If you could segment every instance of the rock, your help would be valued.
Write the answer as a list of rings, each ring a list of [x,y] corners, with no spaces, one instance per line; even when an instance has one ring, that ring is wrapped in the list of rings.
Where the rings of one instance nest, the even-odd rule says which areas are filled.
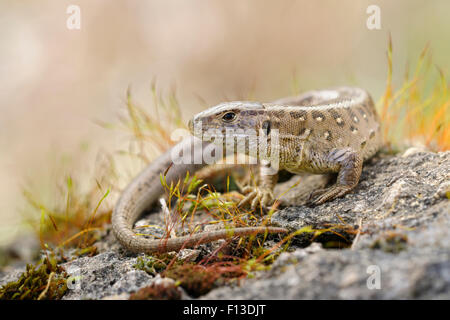
[[[209,299],[337,299],[448,299],[450,295],[450,267],[448,251],[438,251],[428,248],[424,250],[412,249],[395,255],[378,250],[365,249],[356,251],[346,250],[324,250],[311,255],[294,264],[284,266],[283,272],[278,272],[279,265],[270,272],[266,274],[264,279],[255,280],[251,279],[247,280],[239,287],[230,288],[226,287],[213,290],[202,298]],[[379,287],[376,281],[372,281],[373,277],[379,275]],[[299,249],[289,254],[295,256],[303,249]]]
[[[102,298],[101,300],[128,300],[129,296],[127,293],[124,293],[120,294],[107,296]]]
[[[29,234],[24,234],[17,237],[7,245],[0,247],[0,268],[4,265],[8,265],[10,267],[24,267],[27,263],[31,263],[39,258],[40,250],[41,248],[39,240],[33,232]]]
[[[429,151],[426,146],[422,145],[417,145],[419,146],[414,146],[407,149],[402,155],[402,157],[408,157],[415,154],[420,152],[424,152]]]
[[[93,257],[85,257],[77,259],[62,265],[72,277],[73,281],[68,285],[69,289],[63,299],[100,299],[110,296],[120,296],[134,292],[141,288],[150,284],[153,277],[144,272],[133,267],[136,262],[136,258],[123,257],[114,252],[105,252]]]
[[[441,192],[450,181],[450,152],[434,153],[426,153],[422,152],[406,157],[389,157],[373,160],[364,166],[360,182],[353,192],[335,200],[312,208],[304,206],[290,207],[277,211],[272,217],[272,224],[294,230],[307,226],[311,226],[317,229],[329,228],[331,226],[347,230],[341,230],[345,241],[352,239],[356,228],[361,219],[363,232],[376,233],[385,230],[418,227],[435,220],[437,216],[447,213],[450,207],[448,200],[443,197],[435,197],[436,193]],[[310,234],[299,235],[297,240],[300,241],[303,237],[308,241]]]
[[[288,189],[296,180],[301,191],[300,197],[294,190],[288,191],[282,203],[290,206],[280,209],[271,216],[272,225],[285,227],[292,231],[301,230],[292,240],[289,251],[281,253],[270,270],[255,272],[254,277],[232,285],[216,288],[200,299],[437,299],[450,299],[450,203],[448,197],[450,182],[450,152],[433,153],[416,150],[397,156],[380,155],[369,161],[364,166],[360,182],[352,192],[340,198],[315,207],[303,206],[311,187],[324,186],[329,180],[324,176],[312,176],[289,181],[279,185],[275,193],[279,195]],[[64,299],[128,299],[131,293],[145,287],[154,288],[164,287],[158,274],[154,277],[134,267],[139,256],[125,251],[117,242],[107,226],[101,241],[95,244],[99,252],[97,256],[77,258],[62,265],[73,277]],[[220,246],[223,240],[210,244],[204,244],[194,250],[186,249],[179,254],[182,259],[197,261]],[[0,275],[0,284],[4,284],[17,278],[21,269],[3,269]],[[162,219],[155,214],[143,219],[140,224],[156,224]],[[182,289],[181,299],[190,298]],[[149,233],[157,232],[159,228],[153,228]],[[167,283],[168,289],[174,284]],[[268,241],[279,241],[275,238]]]
[[[25,271],[25,267],[16,268],[8,267],[1,272],[0,273],[0,287],[10,282],[13,282],[18,280],[23,272]]]
[[[192,249],[181,249],[177,254],[177,258],[180,260],[190,262],[194,261],[197,259],[201,252],[200,250]]]
[[[330,180],[330,176],[325,174],[310,175],[306,174],[300,175],[294,175],[289,181],[278,183],[274,190],[275,199],[279,199],[280,203],[284,206],[297,206],[305,204],[309,198],[311,191],[324,188]]]
[[[178,286],[174,280],[170,278],[161,278],[158,274],[155,279],[151,285],[140,289],[140,290],[130,296],[130,300],[170,300],[191,299],[184,291],[180,286]]]
[[[440,185],[438,189],[434,195],[435,198],[445,198],[450,199],[450,181],[446,181]]]
[[[310,226],[316,229],[332,228],[341,235],[326,232],[313,240],[325,244],[336,242],[352,244],[352,248],[337,250],[316,249],[309,253],[305,250],[312,247],[312,235],[308,232],[299,234],[292,246],[301,247],[292,252],[282,254],[274,264],[272,270],[261,275],[256,279],[248,279],[239,287],[226,287],[215,289],[202,298],[209,299],[450,299],[450,203],[442,190],[447,190],[450,179],[450,153],[413,152],[406,156],[376,159],[365,165],[359,185],[354,191],[344,197],[313,208],[302,206],[285,208],[272,215],[272,224],[295,230]],[[359,231],[357,241],[352,243]],[[376,283],[379,274],[379,289]]]

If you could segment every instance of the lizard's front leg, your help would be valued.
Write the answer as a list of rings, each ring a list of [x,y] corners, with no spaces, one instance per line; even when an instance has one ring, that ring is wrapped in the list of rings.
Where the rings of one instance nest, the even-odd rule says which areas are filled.
[[[264,163],[259,166],[259,185],[255,187],[249,186],[244,187],[242,191],[247,196],[237,205],[240,207],[246,204],[251,202],[251,206],[252,210],[255,210],[259,203],[262,208],[266,208],[272,204],[274,199],[273,190],[278,180],[278,173],[273,173],[270,163]]]
[[[330,168],[334,167],[338,167],[338,174],[336,183],[332,186],[328,188],[317,190],[311,193],[310,198],[310,204],[317,205],[344,195],[353,189],[357,184],[361,174],[363,162],[359,154],[349,147],[344,149],[333,149],[328,155],[327,160],[327,164]]]

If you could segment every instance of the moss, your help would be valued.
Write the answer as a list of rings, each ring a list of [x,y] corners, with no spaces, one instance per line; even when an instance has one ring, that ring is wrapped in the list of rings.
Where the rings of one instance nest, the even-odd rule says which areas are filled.
[[[260,257],[264,255],[265,255],[263,260],[261,261],[264,265],[269,266],[273,263],[282,251],[280,250],[276,250],[272,253],[267,255],[266,254],[267,249],[261,246],[257,246],[252,248],[252,256],[255,257]]]
[[[342,241],[327,241],[322,243],[324,249],[343,249],[351,247],[351,243],[350,242]]]
[[[97,247],[95,246],[89,246],[85,248],[82,248],[78,249],[75,253],[75,255],[79,257],[86,256],[92,257],[93,256],[97,255],[98,251]]]
[[[408,239],[406,235],[393,232],[389,232],[389,233],[380,237],[374,241],[370,247],[373,249],[379,249],[388,252],[393,253],[397,253],[407,248]]]
[[[61,169],[55,168],[57,179],[49,191],[54,195],[52,201],[42,201],[40,194],[41,186],[38,181],[30,183],[23,191],[23,195],[28,204],[25,218],[35,232],[41,243],[42,250],[46,246],[65,249],[70,248],[80,249],[80,254],[95,253],[94,250],[83,249],[90,247],[101,238],[100,232],[106,224],[110,223],[112,210],[106,207],[103,203],[110,193],[110,189],[104,190],[101,184],[109,184],[104,177],[97,179],[86,188],[81,188],[82,183],[80,178],[75,179],[59,172]],[[113,176],[110,162],[104,165],[108,177]],[[77,169],[64,168],[64,171]]]
[[[171,259],[166,253],[165,255],[161,255],[160,258],[158,258],[151,256],[146,256],[138,257],[136,263],[133,267],[137,269],[142,270],[146,272],[151,275],[155,275],[165,270]]]
[[[144,256],[138,257],[134,267],[144,271],[153,276],[159,274],[164,277],[174,280],[176,284],[184,289],[191,297],[198,297],[207,293],[217,287],[231,281],[248,273],[246,266],[245,261],[240,261],[244,264],[242,266],[237,258],[230,261],[230,257],[214,257],[207,261],[203,260],[204,266],[200,263],[182,261],[177,259],[172,255],[166,253],[155,256]],[[133,300],[150,299],[178,299],[177,293],[170,288],[164,288],[153,285],[142,289],[129,298]]]
[[[130,295],[129,300],[180,300],[182,296],[181,290],[175,285],[153,284],[152,285],[142,288],[136,292]]]
[[[187,262],[182,260],[178,260],[173,254],[166,253],[153,256],[144,256],[138,257],[134,267],[144,271],[153,276],[159,274],[163,277],[172,279],[192,297],[199,297],[220,286],[237,280],[247,276],[251,277],[253,272],[259,270],[268,269],[275,259],[279,252],[267,254],[267,250],[260,246],[251,246],[255,242],[245,238],[239,240],[233,241],[227,249],[230,253],[226,255],[221,253],[212,256],[208,256],[198,262]],[[132,299],[165,299],[160,296],[156,287],[151,287],[139,292],[138,296]],[[258,258],[265,254],[265,258]],[[150,297],[145,298],[146,294]],[[164,296],[165,293],[160,293]]]
[[[226,282],[224,277],[216,268],[203,266],[190,263],[188,264],[178,265],[171,268],[165,272],[166,277],[173,279],[190,295],[194,297],[198,297],[203,295],[222,284]]]
[[[187,263],[179,260],[175,260],[167,254],[162,254],[157,257],[147,256],[138,257],[134,267],[144,271],[153,276],[160,274],[171,279],[175,280],[177,284],[185,289],[187,293],[194,297],[198,297],[208,292],[215,287],[219,283],[224,281],[217,281],[221,276],[221,274],[209,266],[203,266],[193,263]],[[133,299],[156,299],[165,297],[169,293],[161,292],[161,288],[155,286],[151,286],[138,291],[133,297]]]
[[[43,299],[52,300],[60,299],[65,293],[67,289],[66,279],[68,278],[68,275],[62,267],[58,265],[56,259],[48,257],[46,257],[35,265],[28,264],[25,271],[18,280],[7,284],[0,288],[0,300],[39,300]]]

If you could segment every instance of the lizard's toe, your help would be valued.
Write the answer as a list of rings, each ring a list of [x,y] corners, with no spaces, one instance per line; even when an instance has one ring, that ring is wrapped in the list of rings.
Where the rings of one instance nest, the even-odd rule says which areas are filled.
[[[310,198],[308,202],[309,205],[319,205],[324,203],[328,201],[342,196],[349,192],[351,188],[340,186],[332,186],[332,187],[324,189],[317,190],[311,193]]]
[[[261,200],[261,204],[263,207],[267,207],[271,204],[273,197],[272,193],[264,193]]]
[[[327,188],[323,188],[325,189],[321,189],[315,190],[310,193],[308,198],[305,204],[306,206],[311,207],[317,205],[316,200],[329,189]]]
[[[238,207],[241,207],[253,200],[257,195],[257,192],[255,191],[251,191],[250,193],[246,195],[246,197],[239,202]]]
[[[241,207],[247,203],[251,203],[251,207],[253,211],[254,210],[258,207],[258,203],[262,208],[268,208],[266,207],[270,206],[273,201],[273,195],[272,191],[267,189],[253,188],[250,187],[252,191],[242,200],[240,202],[237,207]]]
[[[257,207],[260,202],[260,198],[257,194],[257,196],[255,196],[251,204],[251,208],[253,211],[256,210]]]

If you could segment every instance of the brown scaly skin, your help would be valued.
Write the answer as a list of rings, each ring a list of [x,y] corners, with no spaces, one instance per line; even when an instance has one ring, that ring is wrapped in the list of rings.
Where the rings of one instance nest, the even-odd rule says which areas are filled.
[[[380,125],[372,100],[366,91],[358,88],[343,87],[333,89],[307,92],[299,96],[286,98],[269,103],[247,102],[229,102],[218,105],[196,115],[190,122],[191,130],[196,137],[203,138],[204,133],[212,129],[225,134],[226,130],[255,129],[260,137],[267,139],[269,155],[271,151],[270,142],[278,132],[279,149],[278,169],[284,169],[293,173],[309,172],[314,173],[338,173],[336,184],[329,188],[317,190],[311,194],[311,203],[317,205],[344,195],[353,189],[358,183],[362,168],[362,163],[377,152],[382,143]],[[132,231],[133,224],[142,212],[148,207],[164,192],[159,182],[159,175],[167,169],[171,163],[170,151],[161,156],[136,178],[131,183],[123,193],[114,210],[112,220],[114,233],[120,242],[128,249],[135,252],[143,252],[170,251],[228,237],[230,232],[223,230],[164,240],[149,240],[135,235]],[[277,175],[266,172],[272,159],[260,155],[260,179],[259,186],[254,188],[247,187],[242,191],[249,194],[241,201],[240,206],[250,203],[253,209],[259,204],[264,207],[273,203],[273,189],[277,181]],[[195,172],[205,164],[173,165],[165,177],[169,183],[185,176],[187,171]],[[267,232],[287,232],[284,228],[264,227],[236,228],[233,235],[238,236]],[[192,143],[192,138],[179,143]],[[249,154],[248,146],[243,152]],[[199,123],[202,130],[197,130]],[[204,147],[209,142],[203,142]]]

